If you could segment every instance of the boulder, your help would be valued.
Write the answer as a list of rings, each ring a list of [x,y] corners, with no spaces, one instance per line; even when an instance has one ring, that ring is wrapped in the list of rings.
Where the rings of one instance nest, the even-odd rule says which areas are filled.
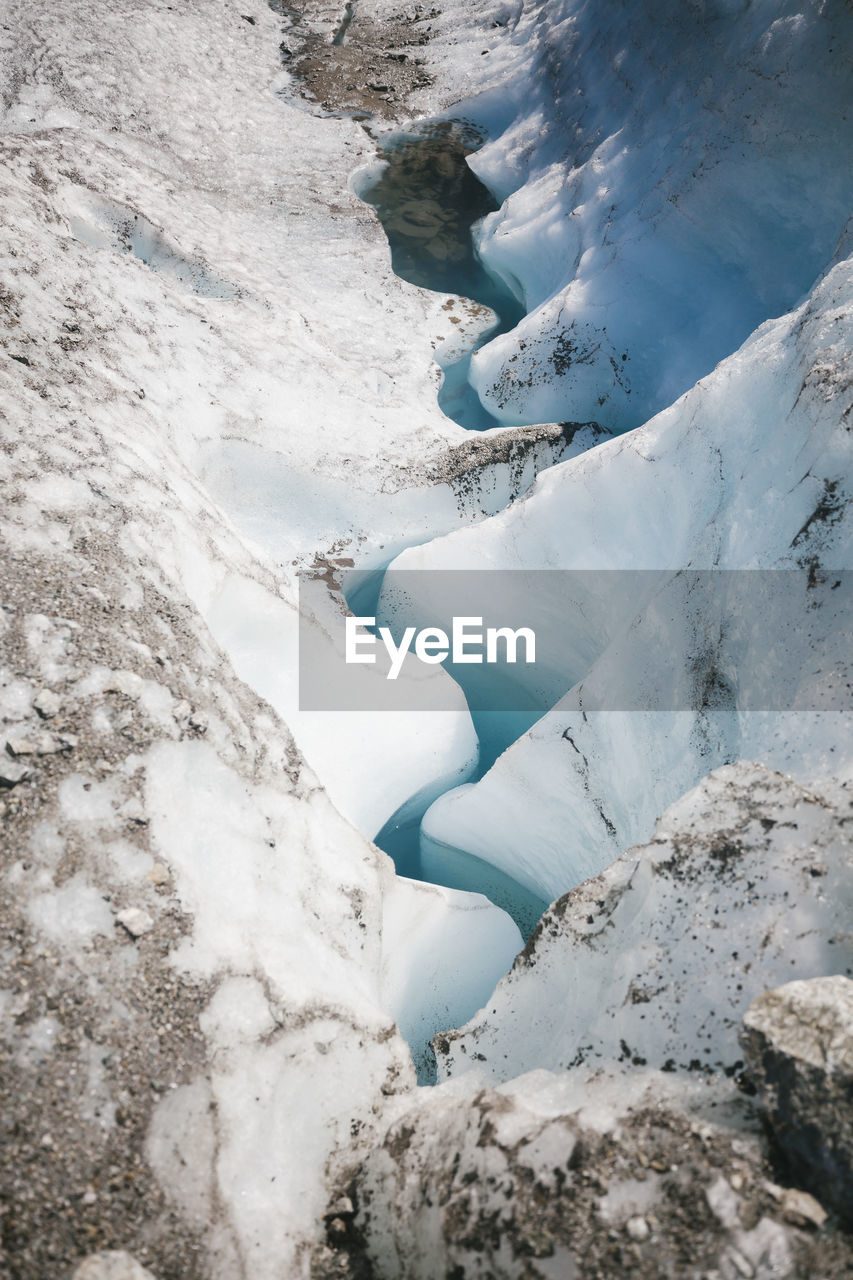
[[[853,1220],[853,981],[840,975],[788,983],[760,996],[751,1005],[745,1017],[741,1038],[750,1072],[768,1116],[769,1122],[792,1181],[812,1192],[821,1202],[835,1210],[848,1224]]]

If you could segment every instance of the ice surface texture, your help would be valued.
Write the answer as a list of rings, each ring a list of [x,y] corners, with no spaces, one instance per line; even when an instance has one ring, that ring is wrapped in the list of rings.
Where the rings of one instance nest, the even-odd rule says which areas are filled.
[[[845,51],[850,49],[853,21],[843,0],[704,4],[623,0],[593,5],[570,0],[486,8],[509,32],[489,64],[492,79],[474,111],[496,139],[471,159],[476,173],[506,202],[483,226],[480,248],[489,269],[521,284],[528,316],[514,332],[491,343],[472,361],[472,379],[484,405],[504,421],[597,420],[617,432],[639,425],[677,397],[737,347],[759,323],[796,305],[830,258],[850,210],[853,181],[849,159],[853,141]]]
[[[635,432],[548,471],[525,499],[491,520],[399,556],[395,569],[564,567],[594,569],[825,567],[824,588],[831,593],[832,570],[852,563],[849,434],[853,269],[847,260],[831,270],[797,311],[764,326],[737,352],[672,407]],[[738,707],[706,712],[585,711],[581,684],[501,756],[482,782],[439,799],[424,819],[425,836],[485,859],[549,898],[601,869],[627,844],[649,837],[656,815],[711,768],[738,758],[757,759],[806,779],[844,771],[850,764],[849,711],[797,709],[795,685],[789,690],[792,710],[773,713]],[[610,652],[589,647],[596,601],[587,602],[565,644],[587,654],[586,682],[640,679],[656,661],[637,601],[637,622]],[[814,688],[835,671],[841,679],[850,657],[844,631],[832,632],[832,615],[824,617],[836,658],[827,673],[790,672]],[[733,658],[722,635],[715,656],[724,670]],[[685,652],[689,652],[689,611],[685,610]],[[749,660],[761,666],[760,650]]]
[[[380,228],[346,185],[374,148],[352,121],[313,116],[280,64],[282,14],[256,5],[251,25],[233,5],[7,0],[0,32],[0,294],[3,528],[2,711],[14,743],[42,734],[42,689],[59,699],[49,731],[75,740],[8,772],[2,796],[2,1056],[13,1158],[3,1162],[5,1242],[21,1275],[69,1273],[92,1239],[130,1248],[153,1274],[195,1280],[304,1276],[327,1239],[323,1213],[408,1110],[417,1109],[441,1171],[454,1133],[467,1132],[477,1068],[420,1095],[399,1021],[425,1059],[428,1034],[473,1012],[485,1047],[507,1041],[508,1065],[566,1059],[590,1026],[609,1054],[620,1099],[636,1078],[614,1035],[640,1024],[641,998],[594,1027],[595,1010],[578,1002],[550,1043],[534,1025],[524,1062],[518,1037],[566,994],[567,969],[541,953],[546,980],[519,1009],[514,999],[536,964],[484,999],[520,941],[511,922],[483,899],[404,881],[367,838],[412,795],[466,766],[473,742],[465,709],[436,729],[406,719],[310,727],[297,711],[296,571],[333,583],[348,561],[368,578],[404,548],[438,537],[424,559],[651,567],[848,562],[849,268],[843,260],[792,316],[769,325],[679,404],[641,430],[558,468],[526,501],[467,536],[453,532],[496,512],[562,453],[565,436],[467,436],[437,408],[432,350],[455,330],[441,300],[395,277]],[[516,194],[485,230],[483,253],[518,273],[531,309],[524,352],[509,334],[482,352],[476,377],[487,402],[511,356],[553,370],[556,417],[631,424],[691,374],[690,357],[729,314],[742,325],[790,303],[826,263],[848,170],[836,162],[844,119],[829,47],[841,6],[704,6],[446,5],[428,55],[439,84],[411,108],[431,117],[478,88],[496,140],[474,162],[499,199]],[[606,831],[596,801],[624,840],[637,813],[650,823],[672,787],[710,756],[669,745],[658,768],[648,733],[591,725],[584,740],[558,719],[559,734],[521,742],[464,801],[492,859],[504,833],[549,893],[610,854],[582,833]],[[735,913],[747,887],[722,886],[739,942],[746,917],[810,926],[791,953],[820,968],[846,882],[837,862],[808,863],[777,824],[778,870],[764,865],[758,829],[717,860],[727,876],[748,865],[757,902]],[[694,944],[670,870],[643,904],[626,888],[619,928],[588,946],[587,971],[626,991],[632,905],[661,934],[679,908],[672,958],[643,955],[674,986]],[[800,719],[738,744],[823,776],[845,768],[832,734]],[[572,391],[569,341],[556,323],[567,287],[583,324],[609,331],[621,382],[601,349]],[[553,1170],[551,1137],[520,1108],[509,1111],[534,1187]],[[553,418],[545,384],[526,374],[503,412]],[[693,1106],[688,1073],[649,1069],[642,1088]],[[580,1105],[569,1073],[538,1082],[560,1115]],[[546,1238],[525,1233],[523,1267],[548,1266]],[[663,291],[644,288],[653,235],[660,238]],[[603,1086],[589,1086],[583,1105],[614,1122]],[[680,1064],[692,1022],[665,1028]],[[773,899],[796,882],[809,876],[796,911]],[[737,1235],[738,1248],[758,1250],[774,1224]],[[134,937],[118,918],[135,909],[153,922]],[[625,297],[625,323],[591,312]],[[452,1113],[447,1126],[431,1117],[421,1095]],[[321,24],[332,37],[343,14],[327,5]],[[566,808],[541,804],[541,787],[565,794]],[[801,817],[827,811],[803,788]],[[818,900],[822,865],[839,901]],[[731,1067],[726,1026],[712,1058]],[[712,1086],[731,1103],[734,1085],[718,1072]],[[707,822],[699,794],[683,821]],[[565,760],[588,758],[588,785]],[[440,1246],[422,1265],[446,1273]],[[655,336],[644,364],[636,333]],[[414,1229],[435,1219],[402,1212]],[[785,797],[761,813],[777,822]],[[647,876],[661,845],[640,858]]]

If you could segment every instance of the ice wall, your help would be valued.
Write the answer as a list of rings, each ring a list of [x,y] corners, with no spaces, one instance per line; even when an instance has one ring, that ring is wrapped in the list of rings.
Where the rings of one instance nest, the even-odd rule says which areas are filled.
[[[835,655],[827,673],[801,664],[788,673],[788,709],[772,711],[740,704],[734,695],[727,709],[700,711],[585,711],[580,684],[502,755],[479,783],[445,795],[425,814],[424,837],[488,861],[525,882],[532,892],[551,898],[607,865],[626,845],[649,836],[656,815],[712,768],[736,759],[757,759],[806,779],[837,774],[849,767],[850,713],[831,695],[821,702],[820,683],[834,671],[844,688],[848,661],[843,629],[830,608],[820,612],[818,579],[833,600],[831,571],[851,564],[850,447],[849,431],[853,262],[835,266],[796,311],[763,327],[733,356],[650,424],[543,474],[528,496],[490,521],[406,552],[393,563],[399,569],[565,568],[569,569],[812,568],[816,576],[815,617]],[[593,687],[644,678],[658,660],[642,603],[635,623],[619,641],[592,654],[580,679]],[[721,669],[760,670],[760,647],[745,658],[723,635],[713,656]],[[658,656],[664,667],[697,649],[686,610],[680,650]],[[567,649],[584,650],[587,608],[565,640]]]
[[[505,204],[485,221],[480,249],[489,268],[522,285],[528,316],[514,332],[492,341],[472,362],[472,379],[486,408],[508,422],[597,419],[616,432],[637,426],[671,402],[740,345],[757,324],[796,305],[828,261],[848,215],[852,191],[850,88],[844,53],[853,38],[853,18],[843,0],[758,0],[754,3],[548,0],[540,3],[483,5],[482,18],[506,32],[478,69],[483,91],[469,106],[497,138],[469,161]]]

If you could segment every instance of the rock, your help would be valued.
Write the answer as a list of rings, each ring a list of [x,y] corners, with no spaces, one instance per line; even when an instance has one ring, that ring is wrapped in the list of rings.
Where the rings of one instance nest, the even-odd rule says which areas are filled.
[[[581,1087],[590,1116],[604,1102],[609,1126],[605,1133],[585,1128],[577,1111],[577,1085],[564,1086],[555,1074],[533,1073],[496,1090],[474,1084],[468,1096],[435,1090],[395,1120],[355,1174],[353,1197],[358,1205],[359,1235],[378,1276],[405,1276],[410,1280],[460,1275],[498,1280],[576,1277],[706,1277],[718,1280],[795,1275],[787,1261],[795,1246],[804,1259],[801,1274],[837,1280],[846,1272],[821,1265],[830,1234],[805,1236],[778,1211],[778,1221],[759,1212],[745,1223],[740,1200],[722,1171],[738,1169],[746,1182],[758,1185],[762,1163],[761,1146],[737,1132],[714,1128],[705,1139],[696,1132],[689,1116],[658,1098],[653,1107],[614,1106],[614,1080],[583,1075]],[[640,1153],[656,1151],[669,1172],[636,1178]]]
[[[626,1231],[630,1238],[637,1242],[642,1242],[648,1239],[650,1234],[650,1228],[645,1218],[641,1216],[636,1216],[629,1219],[626,1224]]]
[[[31,741],[23,739],[10,739],[6,741],[6,750],[8,754],[14,757],[25,755],[33,755],[36,751],[36,747]]]
[[[786,1221],[795,1226],[821,1228],[827,1220],[828,1215],[818,1201],[811,1194],[792,1188],[787,1188],[783,1194],[781,1204],[782,1213]]]
[[[0,757],[0,787],[7,788],[11,788],[26,780],[30,777],[30,771],[25,766],[9,762],[4,762]]]
[[[48,689],[41,689],[33,701],[33,707],[41,718],[48,719],[56,716],[61,708],[61,701],[57,694]]]
[[[792,1176],[815,1194],[821,1202],[834,1208],[847,1223],[853,1221],[853,982],[841,975],[789,983],[765,993],[753,1002],[745,1017],[741,1037],[751,1078],[766,1109],[772,1130]]]
[[[340,1197],[331,1204],[328,1210],[324,1215],[325,1220],[352,1218],[355,1212],[354,1206],[350,1197],[344,1195]]]
[[[111,1250],[97,1253],[89,1256],[74,1271],[72,1280],[154,1280],[152,1273],[145,1268],[129,1253],[123,1250]]]
[[[128,908],[117,913],[116,920],[133,938],[137,938],[149,932],[154,926],[154,921],[148,912],[139,908]]]

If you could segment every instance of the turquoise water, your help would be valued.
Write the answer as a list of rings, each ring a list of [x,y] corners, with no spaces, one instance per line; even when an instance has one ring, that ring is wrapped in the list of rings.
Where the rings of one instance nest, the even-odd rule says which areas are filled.
[[[357,194],[375,209],[391,248],[392,267],[398,276],[420,287],[466,299],[494,313],[494,317],[462,356],[443,366],[444,380],[437,400],[444,413],[466,429],[481,430],[503,424],[484,409],[467,379],[471,355],[490,338],[514,328],[526,312],[509,285],[488,273],[477,254],[472,227],[499,207],[493,196],[467,165],[466,157],[483,145],[484,135],[463,121],[443,120],[426,123],[406,133],[396,133],[382,143],[382,156],[387,164],[380,175],[363,186]]]
[[[514,328],[526,312],[511,288],[486,270],[477,253],[473,229],[480,220],[499,208],[495,199],[466,163],[466,157],[483,145],[486,137],[471,124],[457,120],[438,120],[390,136],[380,145],[385,167],[358,189],[359,197],[374,208],[389,242],[393,271],[409,283],[485,307],[482,330],[463,353],[450,362],[440,361],[444,377],[437,401],[445,414],[467,430],[482,430],[504,425],[484,409],[467,379],[472,354],[489,339]],[[421,813],[413,813],[410,802],[388,821],[374,841],[393,858],[399,875],[484,894],[512,916],[526,938],[547,904],[487,862],[421,837]],[[483,712],[474,717],[481,744],[480,777],[497,755],[541,714]],[[374,614],[385,570],[368,574],[348,596],[349,607],[356,613]]]

